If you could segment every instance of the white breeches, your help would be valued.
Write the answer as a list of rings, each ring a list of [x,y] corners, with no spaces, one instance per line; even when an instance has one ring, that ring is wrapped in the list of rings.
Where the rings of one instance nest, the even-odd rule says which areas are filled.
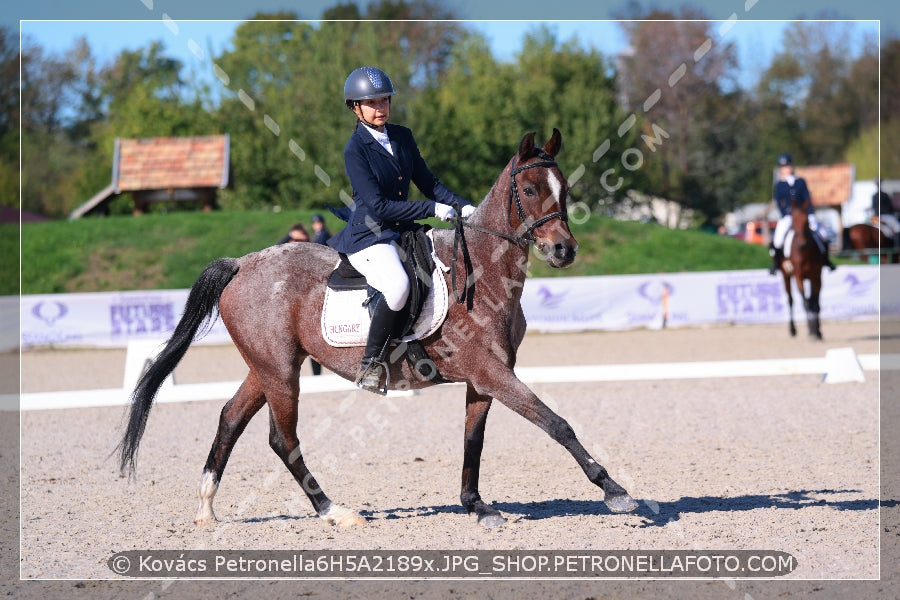
[[[789,230],[792,228],[792,219],[791,215],[784,215],[776,224],[773,236],[773,243],[776,248],[783,248],[785,239]],[[813,232],[818,232],[818,224],[814,214],[810,214],[808,217],[810,228]]]
[[[885,228],[890,231],[891,236],[897,235],[900,231],[900,222],[895,216],[891,215],[884,214],[879,217],[880,224]]]
[[[397,250],[393,243],[379,243],[347,256],[347,258],[354,268],[366,277],[368,284],[382,293],[389,308],[395,311],[402,309],[408,298],[410,290],[409,278],[402,264]]]

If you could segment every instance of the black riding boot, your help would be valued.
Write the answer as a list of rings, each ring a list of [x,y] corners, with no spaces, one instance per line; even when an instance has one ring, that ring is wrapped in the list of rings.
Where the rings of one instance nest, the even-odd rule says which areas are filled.
[[[823,240],[824,247],[824,251],[825,265],[833,272],[836,268],[836,267],[831,260],[829,246],[830,242]]]
[[[379,297],[373,310],[366,348],[355,381],[358,387],[383,395],[387,394],[387,367],[384,358],[387,353],[397,316],[400,312],[391,310],[383,298]]]
[[[770,275],[774,275],[780,267],[783,257],[783,250],[774,246],[774,244],[770,244],[769,252],[772,257],[773,261],[769,269]]]

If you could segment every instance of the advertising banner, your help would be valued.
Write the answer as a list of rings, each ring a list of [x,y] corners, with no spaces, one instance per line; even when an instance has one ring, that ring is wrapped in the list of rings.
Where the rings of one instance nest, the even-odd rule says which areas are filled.
[[[529,330],[553,332],[694,326],[708,324],[746,324],[787,322],[788,305],[781,278],[760,270],[584,277],[537,278],[527,279],[523,289],[522,304]],[[159,340],[169,337],[182,314],[189,290],[158,290],[152,291],[40,295],[22,296],[19,303],[22,348],[49,346],[125,347],[130,340]],[[825,320],[877,319],[880,310],[890,314],[900,314],[900,293],[884,293],[881,297],[893,299],[884,306],[878,306],[881,281],[900,281],[900,266],[842,265],[834,272],[824,271],[821,299],[821,318]],[[206,344],[228,343],[231,339],[218,316],[197,343]],[[800,322],[805,318],[802,298],[794,291],[794,318]],[[2,336],[4,351],[14,348],[9,336]],[[2,298],[8,303],[19,298]]]
[[[67,346],[126,347],[129,340],[152,339],[158,340],[169,337],[182,314],[189,289],[127,292],[38,295],[22,296],[20,305],[21,343],[23,348],[42,346],[62,347]],[[199,343],[225,343],[231,340],[220,319],[216,318],[209,332]]]
[[[693,273],[530,279],[525,284],[522,303],[529,330],[550,331],[609,330],[690,326],[708,324],[746,324],[788,322],[788,303],[782,277],[769,275],[766,270],[748,270]],[[844,266],[833,272],[823,271],[820,317],[824,320],[848,320],[877,317],[879,313],[879,270],[877,265]],[[802,321],[805,317],[802,299],[794,287],[794,319]]]

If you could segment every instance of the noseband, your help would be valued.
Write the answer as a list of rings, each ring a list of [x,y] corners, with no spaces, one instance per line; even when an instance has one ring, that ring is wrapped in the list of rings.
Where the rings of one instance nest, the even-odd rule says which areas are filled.
[[[537,149],[537,155],[541,160],[516,166],[516,157],[513,157],[510,173],[510,184],[508,200],[508,221],[511,226],[512,207],[515,202],[516,214],[526,231],[521,235],[512,235],[470,224],[457,216],[454,225],[455,231],[453,255],[451,265],[451,275],[453,291],[456,301],[460,304],[468,300],[466,310],[471,311],[473,306],[474,282],[473,269],[463,228],[470,229],[502,238],[522,248],[538,243],[533,233],[536,228],[554,219],[559,219],[564,222],[568,222],[568,214],[564,211],[557,211],[544,215],[527,225],[527,216],[521,202],[515,177],[519,173],[528,169],[540,167],[549,168],[558,166],[553,157],[541,149]],[[461,295],[457,292],[456,273],[457,253],[461,246],[467,276],[465,287]],[[460,207],[456,206],[457,213],[460,214]]]

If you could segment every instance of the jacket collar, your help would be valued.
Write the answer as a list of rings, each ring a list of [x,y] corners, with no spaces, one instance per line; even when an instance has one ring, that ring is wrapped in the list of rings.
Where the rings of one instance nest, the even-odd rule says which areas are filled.
[[[361,122],[358,122],[355,134],[359,136],[362,141],[375,149],[375,150],[392,159],[399,162],[398,157],[400,149],[396,141],[396,135],[391,135],[392,124],[386,124],[386,128],[394,154],[393,155],[384,148],[365,127]]]

